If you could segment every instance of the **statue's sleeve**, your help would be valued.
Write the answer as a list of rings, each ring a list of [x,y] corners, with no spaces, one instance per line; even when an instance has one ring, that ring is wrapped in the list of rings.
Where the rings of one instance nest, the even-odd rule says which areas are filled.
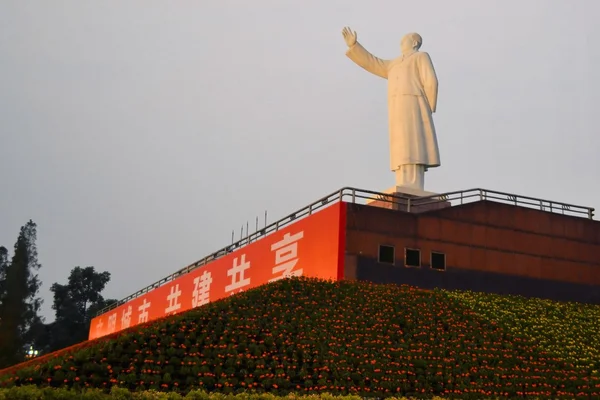
[[[419,58],[418,67],[419,73],[427,99],[430,105],[432,112],[436,111],[437,100],[438,90],[438,80],[430,57],[428,53],[423,52]]]
[[[369,53],[360,43],[357,42],[347,50],[346,55],[355,63],[369,72],[381,77],[387,79],[389,61],[378,58]]]

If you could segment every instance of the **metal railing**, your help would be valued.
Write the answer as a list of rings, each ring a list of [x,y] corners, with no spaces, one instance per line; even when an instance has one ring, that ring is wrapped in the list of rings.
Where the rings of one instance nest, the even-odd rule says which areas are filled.
[[[374,192],[360,189],[344,188],[344,189],[357,192],[356,194],[352,194],[353,198],[371,199],[405,205],[410,212],[412,207],[448,202],[454,205],[464,204],[473,201],[491,201],[530,208],[548,212],[593,219],[595,209],[591,207],[582,206],[548,200],[478,188],[444,193],[421,197],[409,196],[397,194],[390,194]],[[368,196],[361,194],[366,192]]]
[[[433,204],[448,202],[452,205],[464,204],[473,201],[491,201],[538,209],[543,211],[593,219],[595,208],[581,206],[483,189],[478,188],[419,197],[397,194],[390,194],[348,187],[344,187],[275,222],[270,224],[238,241],[215,252],[144,288],[100,310],[95,316],[103,314],[166,283],[205,265],[276,231],[283,227],[332,204],[342,201],[360,204],[375,200],[403,205],[409,213],[412,208]]]

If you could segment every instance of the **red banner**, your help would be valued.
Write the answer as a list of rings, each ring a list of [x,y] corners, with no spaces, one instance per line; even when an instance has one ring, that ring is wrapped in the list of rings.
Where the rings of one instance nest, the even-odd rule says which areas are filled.
[[[342,278],[345,223],[345,203],[339,202],[287,226],[208,264],[163,285],[110,311],[95,318],[91,322],[89,340],[122,330],[135,325],[182,312],[249,289],[290,276],[304,276],[337,280]]]

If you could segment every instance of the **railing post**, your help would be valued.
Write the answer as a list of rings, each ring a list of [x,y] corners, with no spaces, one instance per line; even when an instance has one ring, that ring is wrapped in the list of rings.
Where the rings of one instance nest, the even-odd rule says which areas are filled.
[[[411,198],[408,198],[407,201],[407,212],[410,212],[411,208]]]
[[[356,203],[355,202],[356,193],[355,195],[355,190],[353,187],[352,192],[352,203]]]
[[[480,201],[483,201],[483,190],[480,189],[479,192],[480,197]]]

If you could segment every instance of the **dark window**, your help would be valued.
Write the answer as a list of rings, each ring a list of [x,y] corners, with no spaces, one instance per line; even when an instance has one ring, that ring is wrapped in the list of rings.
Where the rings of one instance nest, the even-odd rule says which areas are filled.
[[[395,258],[395,250],[393,246],[383,245],[379,245],[379,253],[378,260],[381,264],[382,263],[394,264]]]
[[[409,267],[420,267],[421,263],[420,250],[416,249],[410,249],[406,248],[405,251],[405,265]]]
[[[432,252],[431,255],[431,268],[434,269],[444,271],[446,270],[446,256],[444,253],[436,252]]]

